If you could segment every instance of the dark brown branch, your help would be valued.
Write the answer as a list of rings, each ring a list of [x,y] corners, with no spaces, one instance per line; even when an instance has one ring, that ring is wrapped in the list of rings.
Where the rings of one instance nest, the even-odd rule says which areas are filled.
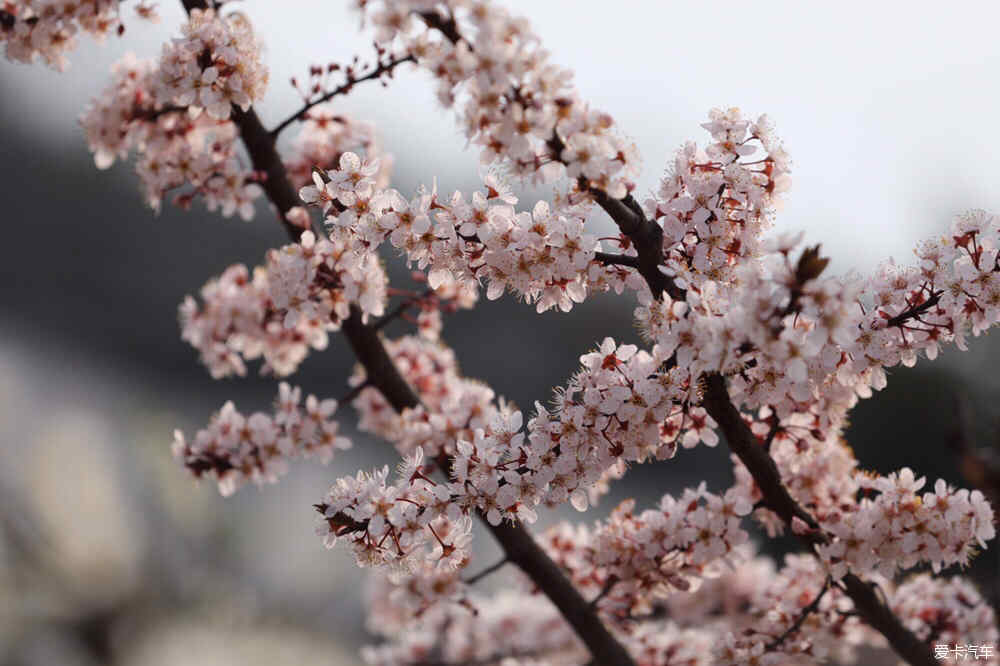
[[[705,391],[702,405],[717,423],[724,434],[730,447],[751,474],[760,489],[767,507],[789,525],[796,516],[812,528],[818,528],[818,523],[791,496],[781,479],[780,473],[775,462],[757,440],[730,399],[723,376],[711,373],[705,380]]]
[[[886,604],[877,592],[877,586],[861,579],[853,574],[848,574],[841,580],[846,594],[852,601],[859,616],[887,639],[899,656],[906,660],[909,664],[928,666],[941,663],[934,656],[929,644],[923,642],[902,624],[900,620]]]
[[[630,194],[619,201],[598,188],[591,187],[587,189],[596,202],[612,219],[624,235],[628,237],[635,246],[638,255],[636,268],[647,283],[655,298],[660,299],[665,292],[674,300],[683,300],[686,294],[666,275],[659,270],[663,262],[662,244],[663,240],[663,232],[659,224],[646,218],[640,207]]]
[[[502,523],[496,526],[486,523],[491,532],[502,545],[509,559],[520,567],[540,590],[556,605],[563,617],[574,629],[577,635],[590,651],[595,662],[604,666],[627,665],[631,666],[635,663],[625,649],[611,634],[595,612],[568,579],[556,563],[550,559],[526,529],[519,524]]]
[[[767,507],[782,518],[785,523],[790,525],[794,517],[800,519],[815,530],[797,536],[809,546],[824,543],[826,538],[817,528],[816,520],[792,498],[782,481],[776,463],[760,444],[732,402],[728,394],[724,378],[716,373],[706,376],[703,405],[722,430],[730,447],[752,475]],[[853,574],[848,574],[841,581],[844,590],[861,618],[886,638],[898,655],[914,666],[930,666],[938,663],[930,647],[908,629],[877,594],[874,587]]]
[[[937,305],[943,292],[938,290],[932,294],[927,300],[915,306],[911,306],[902,312],[886,321],[886,327],[897,327],[901,326],[911,319],[917,318]]]
[[[377,333],[373,331],[370,325],[362,323],[362,314],[356,306],[352,306],[350,316],[343,322],[342,331],[353,350],[357,359],[365,369],[368,383],[379,391],[396,411],[417,407],[420,403],[420,399],[398,371]]]
[[[594,259],[599,262],[605,265],[618,265],[636,268],[640,265],[638,257],[620,254],[615,254],[600,252],[596,252]]]
[[[349,93],[356,84],[368,81],[381,79],[384,74],[391,77],[394,70],[398,65],[409,62],[415,62],[415,58],[411,54],[379,63],[370,73],[355,79],[350,73],[345,83],[313,100],[306,102],[301,109],[280,123],[269,134],[276,139],[281,132],[296,121],[303,120],[310,110],[316,106],[340,95]]]
[[[453,16],[446,17],[434,10],[418,13],[418,16],[430,27],[439,31],[450,41],[456,43],[464,38],[458,30],[456,21]]]
[[[232,110],[232,116],[250,156],[254,169],[265,174],[260,184],[268,198],[277,207],[281,222],[292,240],[297,242],[303,230],[290,223],[286,218],[286,214],[293,207],[301,205],[297,193],[288,177],[286,169],[276,148],[275,142],[261,122],[255,111],[251,109],[245,112],[234,106]]]

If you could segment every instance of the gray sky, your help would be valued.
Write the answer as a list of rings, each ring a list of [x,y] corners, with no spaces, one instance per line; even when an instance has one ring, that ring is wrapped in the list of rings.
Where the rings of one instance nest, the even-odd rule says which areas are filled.
[[[640,193],[654,187],[668,159],[683,141],[708,137],[698,125],[712,106],[739,106],[749,115],[770,114],[794,161],[793,186],[777,222],[780,229],[806,229],[808,242],[823,242],[838,268],[869,268],[887,255],[908,262],[914,241],[947,228],[950,215],[975,206],[1000,211],[1000,142],[984,119],[1000,117],[1000,99],[995,88],[1000,52],[991,33],[1000,18],[997,3],[868,3],[739,2],[686,3],[508,0],[507,7],[530,18],[556,62],[573,67],[582,96],[614,115],[623,131],[637,141],[644,159]],[[402,71],[388,90],[369,85],[340,102],[345,110],[377,121],[387,149],[397,157],[398,187],[404,191],[436,177],[444,190],[475,183],[477,155],[468,150],[452,116],[439,110],[425,74]],[[24,129],[75,151],[86,150],[75,120],[87,99],[105,84],[109,65],[127,50],[154,57],[181,20],[180,4],[162,0],[159,26],[130,19],[126,36],[98,48],[85,38],[66,74],[4,63],[3,87],[20,94],[4,94],[4,104],[21,116]],[[266,44],[273,82],[259,113],[272,124],[295,107],[296,99],[286,81],[307,71],[309,63],[347,62],[354,53],[370,54],[371,32],[361,33],[347,1],[242,2]]]

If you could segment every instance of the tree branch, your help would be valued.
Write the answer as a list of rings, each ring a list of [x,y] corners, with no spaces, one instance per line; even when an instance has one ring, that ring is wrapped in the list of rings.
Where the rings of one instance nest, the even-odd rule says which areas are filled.
[[[604,666],[626,665],[633,666],[635,662],[624,648],[611,634],[599,618],[597,613],[575,588],[555,562],[551,560],[525,528],[519,524],[502,523],[496,527],[486,522],[487,526],[503,547],[509,559],[520,567],[540,590],[550,599],[589,650],[595,662]]]
[[[663,232],[659,224],[646,218],[640,207],[630,194],[620,201],[610,196],[602,190],[588,186],[587,190],[602,209],[611,217],[621,232],[627,236],[635,246],[638,254],[637,269],[647,283],[655,298],[659,299],[665,291],[673,300],[684,300],[685,293],[666,275],[659,270],[663,260],[662,244]],[[561,159],[561,149],[559,153]]]
[[[636,268],[640,265],[638,257],[619,254],[615,254],[600,252],[595,252],[595,260],[605,265],[618,265]]]
[[[753,477],[768,508],[778,515],[789,525],[796,516],[812,528],[819,527],[815,519],[793,499],[782,481],[776,464],[769,454],[760,444],[730,399],[723,376],[714,373],[705,377],[705,389],[703,405],[722,430],[730,447]],[[909,630],[876,593],[874,587],[853,574],[848,574],[841,580],[846,594],[852,601],[860,617],[886,638],[898,655],[914,666],[930,666],[938,663],[930,647]],[[826,536],[817,530],[797,536],[810,546],[826,542]]]
[[[936,291],[928,299],[916,306],[912,306],[895,316],[886,321],[886,327],[900,327],[909,320],[918,317],[934,307],[938,304],[944,291]]]
[[[286,169],[276,148],[274,140],[265,128],[252,108],[245,112],[234,106],[232,110],[232,117],[240,132],[241,137],[251,158],[253,167],[264,174],[264,180],[260,183],[268,198],[278,209],[280,221],[293,241],[298,242],[303,229],[292,224],[286,219],[286,215],[291,208],[300,205],[298,195],[288,177]]]
[[[776,464],[769,454],[759,443],[730,399],[723,376],[713,373],[705,379],[705,391],[702,405],[717,423],[724,434],[731,449],[748,469],[760,489],[767,508],[777,514],[785,523],[790,524],[796,516],[815,530],[819,527],[815,519],[794,500],[783,483]]]

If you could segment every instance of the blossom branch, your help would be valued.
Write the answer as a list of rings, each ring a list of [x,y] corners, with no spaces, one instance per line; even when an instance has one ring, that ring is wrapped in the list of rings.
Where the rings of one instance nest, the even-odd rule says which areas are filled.
[[[518,565],[534,583],[556,606],[590,651],[596,662],[603,665],[631,665],[635,663],[623,646],[612,636],[596,612],[567,578],[561,568],[546,554],[527,530],[520,524],[501,523],[495,526],[484,521],[494,536],[502,545],[510,561]]]
[[[635,664],[624,648],[611,634],[595,612],[554,561],[550,558],[521,524],[502,523],[494,525],[482,520],[505,551],[507,560],[516,564],[553,603],[598,661],[609,666]],[[400,374],[377,334],[369,326],[361,322],[360,312],[355,309],[345,322],[342,329],[371,382],[397,411],[418,406],[421,401]]]
[[[682,300],[684,292],[670,278],[659,270],[663,260],[662,246],[663,232],[662,227],[646,217],[641,207],[630,193],[620,200],[611,196],[601,188],[594,186],[581,176],[579,184],[582,191],[588,193],[598,205],[611,217],[621,232],[634,243],[638,252],[637,269],[647,283],[655,298],[660,298],[665,291],[675,300]],[[429,27],[437,30],[454,44],[463,39],[453,17],[446,18],[434,11],[418,13],[420,17]],[[565,163],[563,159],[563,152],[567,147],[555,128],[547,143],[553,160]]]
[[[522,525],[504,523],[494,526],[484,521],[503,548],[509,560],[518,565],[533,582],[556,606],[598,662],[610,666],[631,666],[635,663],[623,646],[615,639],[580,593]],[[243,112],[234,106],[233,117],[255,168],[267,175],[261,184],[268,198],[277,208],[285,228],[293,240],[298,240],[301,230],[288,222],[284,217],[299,202],[276,147],[274,136],[266,130],[253,109]],[[396,411],[419,406],[420,399],[402,376],[389,356],[380,338],[370,325],[363,323],[360,309],[352,305],[350,316],[343,322],[342,330],[373,386],[378,389]],[[181,0],[187,11],[207,8],[206,0]]]
[[[768,508],[781,517],[789,525],[795,517],[803,521],[813,530],[798,536],[810,546],[825,542],[825,537],[816,530],[818,524],[813,517],[793,499],[782,481],[776,464],[747,425],[729,397],[724,378],[716,373],[706,377],[703,405],[725,435],[730,447],[752,475]],[[850,573],[841,580],[845,592],[852,601],[860,617],[886,638],[895,651],[911,665],[930,665],[938,662],[930,648],[908,629],[879,596],[871,584]]]
[[[265,128],[254,110],[243,111],[234,106],[232,117],[238,128],[254,168],[265,175],[260,184],[268,199],[277,207],[282,224],[293,241],[298,241],[302,229],[290,223],[285,217],[288,211],[299,204],[297,193],[287,176],[287,172],[276,147],[274,140]],[[185,6],[196,4],[193,0],[184,0]]]

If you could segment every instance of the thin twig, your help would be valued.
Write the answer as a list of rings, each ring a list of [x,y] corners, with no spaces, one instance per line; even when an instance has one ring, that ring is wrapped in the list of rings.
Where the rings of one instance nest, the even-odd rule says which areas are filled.
[[[765,451],[770,452],[771,446],[780,428],[780,420],[775,412],[771,415],[772,423],[770,428],[763,443],[763,447]]]
[[[354,400],[365,389],[371,386],[371,382],[367,379],[360,384],[354,387],[341,398],[337,398],[337,403],[340,405],[346,404]]]
[[[408,309],[417,305],[424,299],[434,293],[432,289],[428,289],[420,294],[408,297],[401,302],[393,309],[371,324],[373,330],[378,331],[382,329],[390,323],[404,314]]]
[[[601,600],[605,598],[610,593],[614,586],[619,580],[617,576],[613,575],[609,575],[609,576],[601,590],[589,603],[590,608],[595,609]]]
[[[828,576],[819,592],[810,604],[804,608],[791,626],[776,639],[766,646],[766,651],[773,651],[780,647],[787,638],[800,629],[809,615],[818,610],[820,604],[830,586],[830,579]]]
[[[467,585],[473,585],[479,581],[493,573],[509,563],[509,560],[505,555],[501,560],[463,581]]]
[[[280,123],[269,134],[275,139],[285,129],[298,120],[303,120],[311,109],[337,96],[350,92],[356,84],[372,80],[380,79],[384,75],[392,75],[393,71],[398,65],[409,62],[415,62],[415,58],[411,54],[401,57],[393,58],[385,62],[381,62],[368,74],[358,78],[352,78],[349,73],[347,81],[336,88],[313,100],[305,103],[303,107]]]

